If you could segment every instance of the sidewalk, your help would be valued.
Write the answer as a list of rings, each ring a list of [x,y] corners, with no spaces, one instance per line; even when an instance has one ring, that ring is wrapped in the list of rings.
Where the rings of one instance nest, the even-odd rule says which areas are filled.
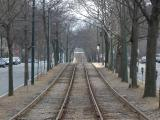
[[[47,86],[47,85],[51,83],[51,82],[61,70],[64,66],[64,64],[61,64],[55,67],[46,74],[48,75],[45,75],[39,76],[38,80],[35,81],[35,85],[33,86],[29,85],[28,87],[21,87],[14,92],[14,96],[8,97],[9,96],[5,96],[1,98],[0,99],[0,120],[7,120],[11,117],[18,112],[28,104],[37,96],[41,93],[41,91],[45,89]]]
[[[154,98],[142,98],[144,90],[144,88],[142,86],[136,89],[128,88],[129,84],[127,83],[121,82],[121,79],[117,77],[119,76],[117,74],[113,74],[113,72],[107,70],[107,69],[100,65],[95,64],[96,67],[102,72],[106,79],[114,89],[127,99],[127,100],[135,106],[140,110],[144,112],[145,114],[151,118],[151,120],[160,120],[160,110],[158,110],[158,102],[159,98],[158,97]]]

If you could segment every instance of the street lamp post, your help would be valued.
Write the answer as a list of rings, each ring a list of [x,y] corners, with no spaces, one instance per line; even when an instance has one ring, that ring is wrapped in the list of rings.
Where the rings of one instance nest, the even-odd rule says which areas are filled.
[[[35,46],[35,0],[33,0],[32,3],[32,58],[31,71],[31,85],[34,85],[34,58],[35,48],[34,50]]]

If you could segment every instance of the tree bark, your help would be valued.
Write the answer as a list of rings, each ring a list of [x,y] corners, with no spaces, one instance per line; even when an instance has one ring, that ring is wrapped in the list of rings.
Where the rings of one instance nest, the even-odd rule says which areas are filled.
[[[122,51],[122,52],[121,56],[122,54],[121,66],[122,78],[122,82],[128,82],[128,64],[127,49],[127,42],[126,37],[127,39],[126,34],[126,27],[125,29],[126,23],[126,17],[125,12],[126,14],[126,8],[123,6],[122,8],[120,22],[122,23],[120,24],[121,30],[121,37],[120,37],[122,48],[121,47]]]
[[[27,1],[25,0],[25,10],[24,17],[25,23],[24,30],[24,34],[25,48],[25,56],[24,60],[25,64],[24,71],[24,86],[27,86],[28,84],[29,76],[28,63],[28,56],[29,58],[28,53],[29,52],[28,45],[29,47],[27,36],[27,11],[28,13],[27,8]]]
[[[122,74],[121,65],[122,61],[121,63],[122,59],[122,47],[121,49],[120,44],[118,44],[117,48],[116,61],[116,72],[118,73],[118,77],[122,78]]]
[[[58,35],[58,23],[56,23],[56,33],[55,46],[55,52],[54,53],[55,57],[54,55],[55,59],[55,65],[58,65],[59,57],[59,48]]]
[[[66,48],[66,62],[69,62],[69,58],[68,60],[69,56],[69,26],[67,29],[67,35]]]
[[[105,65],[106,69],[108,66],[108,62],[109,56],[108,57],[109,53],[109,44],[108,39],[109,41],[108,35],[105,31],[104,33],[105,45]]]
[[[150,20],[148,22],[148,28],[147,45],[147,54],[146,59],[147,57],[146,66],[146,73],[145,88],[143,97],[155,97],[156,95],[156,61],[155,63],[156,59],[155,57],[156,55],[156,49],[158,36],[159,28],[158,29],[159,25],[159,15],[158,8],[157,6],[153,6],[152,8],[151,17],[150,15]]]
[[[12,48],[13,44],[10,38],[10,33],[11,25],[10,24],[6,26],[6,30],[7,36],[6,35],[8,47],[9,53],[9,65],[8,69],[9,79],[9,87],[7,88],[9,88],[8,92],[8,96],[12,96],[14,94],[13,81],[13,51],[12,53],[13,49]]]
[[[43,0],[43,4],[42,2],[43,6],[43,17],[42,15],[43,21],[43,27],[46,44],[47,50],[47,56],[46,54],[47,58],[47,71],[49,71],[50,67],[50,58],[48,54],[49,54],[49,44],[48,46],[49,42],[49,28],[48,31],[48,35],[47,32],[47,28],[46,15],[46,0]],[[49,8],[48,10],[48,23],[49,21]],[[48,24],[49,26],[49,23]]]
[[[28,64],[28,44],[25,44],[25,66],[24,70],[25,68],[24,73],[24,86],[27,86],[28,84],[29,77]]]
[[[138,14],[138,7],[135,3],[134,7],[134,11],[132,21],[132,32],[130,40],[131,42],[131,52],[130,67],[130,73],[131,83],[130,87],[135,88],[137,88],[138,87],[137,82],[137,71],[138,65],[137,67],[138,50],[137,52],[138,48],[138,41],[139,29],[139,25],[137,17],[139,16],[137,16]]]
[[[112,72],[114,69],[113,65],[114,67],[114,60],[113,56],[114,58],[113,53],[113,38],[111,38],[110,43],[110,64],[109,68]]]
[[[138,48],[138,23],[137,22],[133,24],[132,28],[132,32],[131,41],[132,41],[131,46],[131,54],[130,69],[130,77],[132,81],[131,82],[131,87],[133,88],[137,88],[138,87],[137,82],[137,68],[138,66],[137,65],[138,51],[137,52]]]

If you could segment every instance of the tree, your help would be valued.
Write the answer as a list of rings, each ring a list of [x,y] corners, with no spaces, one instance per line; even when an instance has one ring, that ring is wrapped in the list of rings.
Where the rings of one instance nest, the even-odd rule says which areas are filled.
[[[136,88],[138,87],[137,82],[137,69],[138,65],[137,67],[138,53],[138,38],[139,34],[138,36],[139,30],[138,16],[138,12],[139,10],[134,0],[133,4],[134,8],[133,10],[132,21],[132,28],[130,40],[131,44],[131,54],[130,69],[130,76],[132,81],[131,82],[131,86],[132,88]]]
[[[158,0],[150,0],[151,6],[152,8],[151,13],[148,13],[146,9],[147,9],[147,5],[146,1],[142,0],[136,0],[136,2],[142,13],[146,19],[148,24],[148,28],[147,45],[147,52],[146,59],[147,57],[146,67],[145,88],[143,97],[155,97],[156,95],[156,62],[155,64],[156,58],[156,49],[159,30],[160,14],[160,1]]]
[[[24,44],[25,48],[24,51],[25,49],[25,55],[24,62],[25,60],[24,74],[24,86],[27,86],[28,85],[29,75],[28,65],[29,51],[30,48],[29,43],[28,36],[28,32],[27,28],[28,30],[27,24],[28,20],[27,22],[28,10],[28,5],[27,0],[25,0],[24,15],[24,23],[25,21],[24,29],[24,40],[25,44],[24,42],[25,46]]]
[[[67,28],[67,32],[66,30],[67,34],[66,47],[66,62],[69,62],[69,43],[70,31],[70,26],[68,24]]]
[[[13,40],[14,42],[13,37],[14,39],[12,32],[13,28],[13,24],[15,19],[20,13],[20,12],[24,6],[24,1],[18,0],[3,0],[0,4],[1,8],[1,12],[0,14],[1,16],[0,21],[1,27],[3,27],[5,31],[6,35],[7,42],[8,46],[9,54],[9,67],[8,71],[9,75],[9,85],[8,89],[9,87],[8,94],[10,96],[12,96],[14,92],[13,91],[13,68],[12,64],[13,58]]]
[[[89,62],[90,61],[94,61],[96,60],[96,56],[95,54],[97,50],[96,49],[97,43],[96,34],[97,30],[96,32],[96,27],[86,23],[85,27],[84,25],[83,28],[80,28],[74,31],[70,32],[70,36],[73,36],[71,37],[70,37],[70,41],[72,41],[72,47],[70,42],[70,52],[72,48],[73,48],[73,49],[77,47],[79,48],[83,48],[86,54],[86,56]]]
[[[60,38],[59,33],[60,32],[59,29],[61,29],[62,26],[59,24],[63,24],[63,22],[68,18],[65,18],[66,11],[67,13],[68,11],[68,7],[65,1],[61,0],[52,1],[52,0],[48,2],[47,2],[44,0],[43,0],[42,4],[43,8],[43,23],[45,38],[47,45],[47,70],[49,70],[49,65],[50,67],[49,63],[50,59],[49,55],[50,51],[49,48],[50,50],[49,43],[51,42],[54,54],[54,59],[55,65],[57,65],[59,61],[60,42],[59,39]],[[48,14],[48,19],[47,17],[46,10]]]
[[[129,13],[131,21],[131,33],[130,37],[131,49],[130,66],[130,74],[131,82],[129,87],[136,88],[138,87],[137,82],[137,69],[138,65],[137,67],[138,55],[138,45],[139,29],[139,19],[141,18],[139,13],[139,9],[135,1],[136,0],[130,1],[124,0],[126,1],[122,4],[125,4],[127,7],[127,9]]]

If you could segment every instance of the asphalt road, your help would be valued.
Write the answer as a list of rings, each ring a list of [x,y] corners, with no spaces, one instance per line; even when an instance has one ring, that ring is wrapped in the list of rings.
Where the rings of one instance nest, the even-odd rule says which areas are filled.
[[[18,65],[14,65],[13,70],[13,76],[14,84],[14,88],[16,88],[22,85],[23,85],[24,81],[24,63],[22,63]],[[0,96],[6,93],[7,93],[8,89],[8,67],[4,68],[0,68]],[[44,69],[44,64],[42,61],[40,64],[39,70],[37,69],[38,67],[38,63],[35,63],[35,76],[40,73],[43,72],[47,71],[45,70]],[[29,62],[29,77],[31,74],[31,65]]]

